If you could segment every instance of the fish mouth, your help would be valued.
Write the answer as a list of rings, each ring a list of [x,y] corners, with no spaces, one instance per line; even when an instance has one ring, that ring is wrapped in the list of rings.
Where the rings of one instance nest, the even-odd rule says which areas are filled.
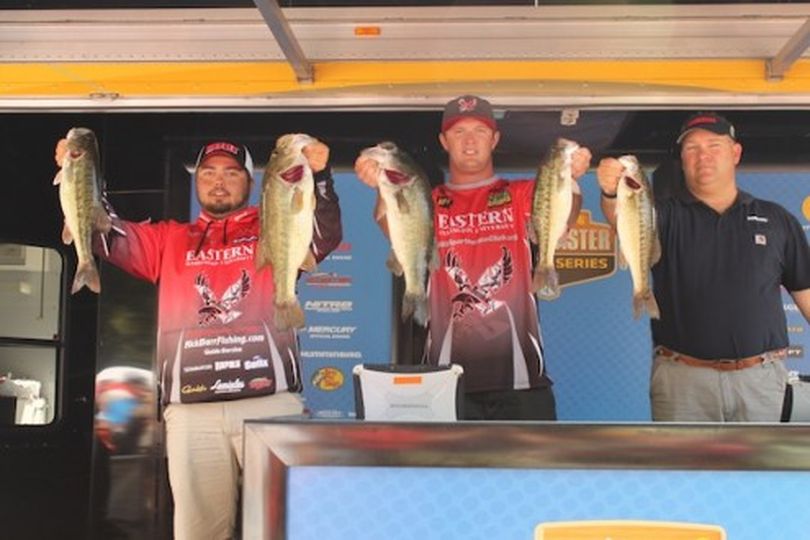
[[[397,185],[403,184],[408,182],[410,178],[409,176],[399,171],[391,169],[384,169],[384,172],[387,178],[392,184]]]
[[[624,176],[623,180],[624,180],[625,184],[631,189],[635,190],[639,190],[643,187],[631,177],[629,176]]]
[[[280,176],[285,182],[293,184],[300,182],[303,177],[304,173],[304,169],[303,165],[296,165],[280,173]]]
[[[69,155],[71,159],[78,159],[82,157],[85,153],[85,151],[83,150],[70,150]]]

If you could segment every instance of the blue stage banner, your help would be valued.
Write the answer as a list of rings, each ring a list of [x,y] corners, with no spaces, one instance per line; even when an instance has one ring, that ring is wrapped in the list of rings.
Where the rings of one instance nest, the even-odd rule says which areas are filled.
[[[377,193],[360,182],[353,173],[337,173],[335,177],[335,188],[340,199],[344,242],[320,264],[317,272],[302,275],[299,281],[299,298],[305,311],[307,325],[300,333],[305,405],[314,417],[331,418],[354,417],[352,369],[357,363],[388,363],[390,359],[391,337],[391,297],[392,277],[385,265],[390,245],[372,218]]]

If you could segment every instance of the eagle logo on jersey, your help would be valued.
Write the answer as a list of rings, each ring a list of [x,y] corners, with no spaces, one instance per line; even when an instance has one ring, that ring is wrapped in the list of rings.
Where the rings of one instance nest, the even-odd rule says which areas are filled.
[[[207,326],[218,320],[224,325],[241,316],[241,312],[235,310],[236,305],[249,294],[251,286],[250,279],[247,272],[243,269],[239,278],[227,288],[219,300],[212,290],[207,276],[201,273],[196,276],[194,285],[203,302],[198,311],[200,326]]]
[[[448,252],[445,258],[445,270],[457,286],[459,292],[451,299],[453,306],[453,318],[457,320],[462,318],[469,312],[474,309],[478,310],[484,316],[488,315],[502,306],[504,302],[493,299],[494,294],[511,280],[513,272],[512,254],[506,248],[502,246],[502,255],[497,261],[486,269],[479,278],[477,283],[473,285],[464,269],[462,268],[460,259],[452,250]]]

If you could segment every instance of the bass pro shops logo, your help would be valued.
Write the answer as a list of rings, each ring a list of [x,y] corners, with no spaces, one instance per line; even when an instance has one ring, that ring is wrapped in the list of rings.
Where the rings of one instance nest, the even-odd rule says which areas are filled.
[[[333,367],[322,367],[315,372],[311,380],[313,386],[323,391],[334,391],[342,387],[345,379],[342,371]]]

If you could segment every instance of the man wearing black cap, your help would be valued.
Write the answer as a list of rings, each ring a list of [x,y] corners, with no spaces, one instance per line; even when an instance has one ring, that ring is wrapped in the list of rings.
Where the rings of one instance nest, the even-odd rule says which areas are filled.
[[[804,231],[794,216],[775,203],[758,199],[737,188],[735,171],[743,152],[733,125],[717,113],[703,112],[690,116],[683,124],[678,138],[686,192],[656,203],[658,231],[662,247],[662,259],[652,268],[654,291],[662,317],[652,321],[654,356],[651,379],[652,419],[664,421],[780,421],[788,373],[783,361],[788,343],[780,286],[787,288],[805,318],[810,320],[810,252]],[[602,195],[602,208],[608,220],[615,224],[616,191],[623,174],[622,164],[608,157],[600,162],[597,173]]]
[[[449,156],[449,173],[446,183],[433,189],[434,227],[441,266],[430,275],[430,319],[425,361],[435,365],[460,364],[464,369],[464,418],[491,420],[556,420],[556,408],[550,380],[546,375],[536,300],[532,294],[532,260],[527,231],[535,180],[506,181],[495,174],[492,154],[501,137],[490,103],[479,96],[464,95],[447,102],[443,113],[439,141]],[[364,183],[376,188],[378,167],[374,161],[360,157],[354,166],[358,176]],[[589,167],[591,152],[581,147],[573,156],[573,176],[578,179]],[[571,215],[574,220],[581,206],[581,196],[575,194]],[[384,214],[375,215],[385,231]]]
[[[242,421],[247,418],[301,414],[301,374],[295,330],[278,331],[274,325],[273,282],[270,268],[257,272],[254,261],[260,225],[257,208],[247,205],[253,179],[253,162],[248,148],[235,142],[220,140],[206,143],[198,153],[195,169],[196,192],[202,211],[194,223],[167,221],[150,224],[128,222],[113,216],[114,227],[123,234],[114,235],[107,260],[137,277],[156,283],[159,290],[157,361],[160,372],[169,474],[175,508],[174,531],[176,539],[232,538],[235,523],[242,455]],[[317,141],[303,150],[313,171],[317,187],[312,252],[321,261],[341,240],[340,210],[328,164],[329,148]],[[65,145],[57,145],[57,164]]]

